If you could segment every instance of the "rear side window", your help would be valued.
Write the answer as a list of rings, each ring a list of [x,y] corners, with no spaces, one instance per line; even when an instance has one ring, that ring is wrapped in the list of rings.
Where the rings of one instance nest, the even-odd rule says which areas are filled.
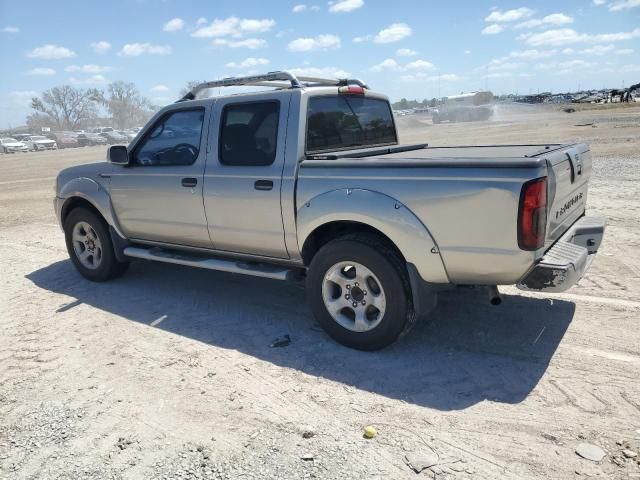
[[[194,163],[199,154],[201,134],[204,120],[204,108],[176,111],[165,116],[158,120],[135,153],[134,158],[134,164],[142,166],[165,166],[190,165]]]
[[[277,137],[279,113],[279,101],[268,101],[228,105],[223,109],[220,136],[219,157],[222,164],[230,166],[265,166],[270,165],[275,161],[277,146]]]
[[[397,138],[390,105],[387,101],[360,96],[350,95],[328,96],[313,97],[309,100],[307,116],[307,131],[306,148],[307,152],[314,152],[332,150],[343,150],[353,148],[362,148],[370,146],[396,144]]]

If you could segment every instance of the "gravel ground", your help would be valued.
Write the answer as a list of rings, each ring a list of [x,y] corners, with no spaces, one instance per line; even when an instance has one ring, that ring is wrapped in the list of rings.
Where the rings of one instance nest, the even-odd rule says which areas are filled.
[[[640,479],[640,423],[640,107],[582,111],[570,114],[551,108],[502,107],[492,122],[432,125],[427,117],[404,117],[398,120],[404,142],[429,141],[432,145],[577,141],[590,142],[595,162],[588,211],[610,217],[604,244],[588,275],[572,291],[557,295],[527,294],[506,287],[503,305],[490,307],[483,292],[467,290],[444,293],[431,320],[391,347],[376,353],[354,352],[333,343],[311,319],[301,285],[151,263],[135,263],[127,276],[99,286],[80,278],[70,263],[52,210],[53,180],[61,167],[105,159],[105,149],[100,147],[0,156],[0,479],[302,479],[510,479]],[[594,463],[575,454],[580,443],[594,444],[605,450],[603,459]],[[437,463],[417,475],[407,464],[407,456],[413,463]],[[291,345],[271,349],[273,339],[289,333]],[[367,424],[378,430],[373,440],[362,437]]]

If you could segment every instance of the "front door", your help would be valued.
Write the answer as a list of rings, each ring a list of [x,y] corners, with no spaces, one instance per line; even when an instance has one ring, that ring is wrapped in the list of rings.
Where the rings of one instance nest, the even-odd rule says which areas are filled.
[[[160,117],[133,148],[129,167],[113,165],[110,183],[110,193],[116,216],[123,231],[128,238],[165,243],[211,248],[211,244],[203,204],[203,179],[206,157],[208,108],[203,107],[189,107],[168,112]]]
[[[285,242],[281,208],[281,184],[284,162],[286,130],[290,96],[288,91],[266,93],[253,96],[251,101],[240,101],[232,97],[218,100],[215,105],[210,136],[212,140],[204,180],[204,201],[210,235],[215,249],[280,258],[288,258]]]

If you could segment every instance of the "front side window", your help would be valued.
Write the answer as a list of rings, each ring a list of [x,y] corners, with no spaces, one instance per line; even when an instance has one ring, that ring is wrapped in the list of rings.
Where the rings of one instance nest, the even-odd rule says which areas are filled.
[[[199,154],[201,134],[203,127],[205,110],[201,108],[197,109],[178,111],[163,116],[154,126],[134,154],[134,164],[142,166],[167,166],[190,165],[195,162]]]
[[[309,99],[307,115],[307,133],[306,148],[307,152],[315,152],[331,150],[342,150],[398,143],[391,110],[389,103],[384,100],[353,95],[338,95],[336,96],[323,96],[313,97]]]
[[[221,125],[219,155],[221,164],[231,166],[264,166],[271,165],[274,161],[276,156],[279,109],[279,101],[267,101],[228,105],[223,109]]]

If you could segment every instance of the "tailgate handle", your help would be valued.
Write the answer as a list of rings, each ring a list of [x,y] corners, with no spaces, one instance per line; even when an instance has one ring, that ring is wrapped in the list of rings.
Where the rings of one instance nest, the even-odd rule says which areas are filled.
[[[569,157],[571,173],[571,183],[574,183],[576,175],[582,175],[582,160],[580,154],[578,153],[573,154],[567,151],[567,156]]]

